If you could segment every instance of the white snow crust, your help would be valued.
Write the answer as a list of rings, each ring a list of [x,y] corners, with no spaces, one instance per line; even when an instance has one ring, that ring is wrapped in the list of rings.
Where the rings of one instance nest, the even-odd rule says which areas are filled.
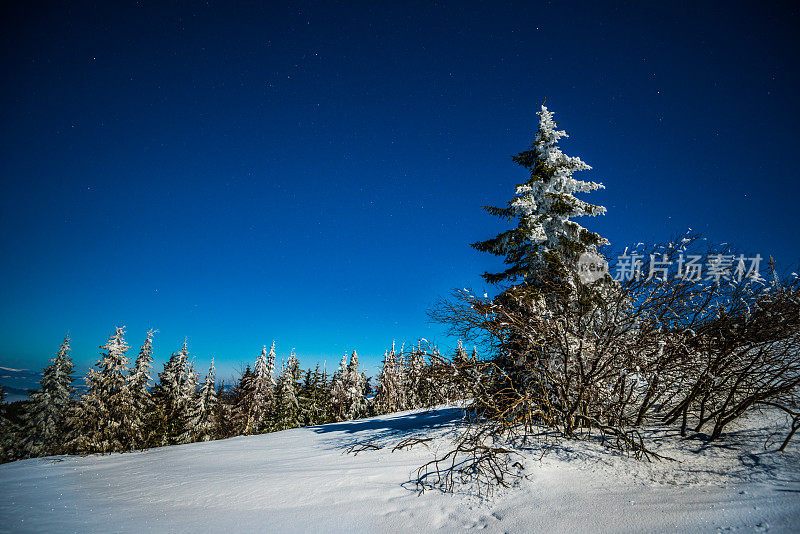
[[[781,417],[774,413],[755,414],[731,432],[719,446],[709,446],[700,438],[679,440],[671,431],[660,431],[656,440],[659,452],[676,458],[676,462],[643,462],[608,450],[594,441],[546,441],[547,454],[530,450],[523,460],[525,477],[515,486],[481,499],[462,486],[454,495],[431,490],[419,495],[412,481],[419,465],[448,450],[462,414],[458,408],[448,407],[431,412],[413,411],[360,420],[266,434],[120,454],[55,457],[20,461],[0,466],[0,532],[394,532],[458,532],[476,528],[492,532],[797,532],[800,527],[800,453],[795,443],[783,454],[764,449],[765,440]],[[410,450],[391,452],[392,445],[409,436],[435,436],[436,440]],[[352,455],[344,452],[351,444],[369,440],[385,448]]]

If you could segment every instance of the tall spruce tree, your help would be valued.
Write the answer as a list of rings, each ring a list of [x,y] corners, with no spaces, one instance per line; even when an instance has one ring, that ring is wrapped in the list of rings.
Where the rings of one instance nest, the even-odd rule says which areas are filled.
[[[249,425],[252,416],[254,384],[254,374],[248,363],[248,365],[234,388],[232,399],[233,404],[232,411],[232,416],[234,431],[235,434],[244,434]]]
[[[131,399],[127,381],[129,373],[128,360],[126,353],[129,347],[124,340],[125,327],[116,327],[116,331],[101,348],[101,357],[95,365],[96,369],[90,370],[86,378],[87,393],[82,396],[77,415],[73,418],[72,444],[77,452],[107,452],[126,450],[128,431],[131,425]]]
[[[164,365],[164,369],[159,375],[159,381],[153,391],[153,398],[158,410],[157,417],[157,440],[159,445],[164,445],[181,443],[185,436],[187,429],[188,408],[185,403],[186,383],[189,374],[188,361],[188,341],[184,340],[181,349],[173,353]]]
[[[146,338],[139,352],[129,378],[129,387],[131,399],[131,426],[129,430],[129,448],[134,449],[147,447],[151,440],[150,432],[153,421],[153,401],[150,389],[151,373],[153,366],[153,337],[155,333],[152,329],[146,333]]]
[[[298,392],[298,398],[302,422],[302,426],[307,426],[311,425],[312,398],[313,392],[313,371],[309,368],[303,375],[302,383]]]
[[[425,355],[420,342],[417,346],[413,347],[405,359],[406,402],[405,409],[414,409],[428,406],[428,388]]]
[[[330,400],[329,404],[332,418],[336,421],[340,421],[345,419],[345,415],[348,410],[346,383],[348,365],[347,358],[347,354],[345,351],[340,362],[339,368],[334,374],[332,378],[330,390]]]
[[[198,374],[195,370],[193,363],[189,362],[187,369],[186,379],[181,390],[181,402],[183,425],[183,429],[177,440],[178,443],[190,443],[196,440],[200,418],[199,407]]]
[[[264,345],[255,365],[252,386],[252,406],[245,429],[245,434],[256,433],[263,431],[267,424],[270,413],[274,406],[275,383],[270,366],[270,361],[274,364],[274,341],[270,352],[270,356],[268,359],[266,346]]]
[[[328,399],[323,376],[318,363],[314,370],[307,370],[300,392],[299,398],[303,421],[303,425],[308,426],[322,424],[326,423],[327,403]]]
[[[465,398],[468,385],[468,369],[470,366],[470,361],[461,339],[458,339],[457,346],[452,361],[453,371],[450,377],[450,381],[446,390],[447,400],[451,401]]]
[[[200,391],[198,406],[198,419],[196,428],[197,432],[197,439],[200,441],[208,441],[214,438],[215,431],[217,427],[217,409],[218,399],[215,387],[215,376],[214,361],[212,357],[211,364],[208,373]]]
[[[39,388],[30,394],[30,401],[23,420],[22,443],[25,456],[34,457],[65,452],[66,425],[69,412],[72,406],[74,393],[72,373],[74,366],[70,358],[70,337],[66,335],[56,355],[48,366],[44,369]]]
[[[378,384],[374,402],[376,413],[391,413],[397,411],[402,410],[405,405],[405,385],[404,385],[402,368],[397,362],[395,349],[395,345],[393,342],[391,350],[385,352],[381,369],[378,376]]]
[[[347,369],[345,381],[346,408],[345,415],[345,419],[350,420],[365,417],[369,415],[369,405],[366,396],[366,387],[367,381],[365,376],[359,368],[359,362],[356,350],[353,350]]]
[[[329,413],[330,415],[330,386],[326,369],[323,367],[322,371],[319,370],[319,365],[317,364],[313,377],[315,396],[315,418],[311,424],[324,424],[330,422]]]
[[[296,383],[299,371],[299,363],[293,351],[288,360],[284,366],[277,388],[277,400],[274,421],[274,426],[275,430],[283,430],[297,427],[301,425],[302,421],[299,402],[297,395],[298,388]]]
[[[528,179],[517,187],[515,196],[504,208],[485,206],[486,211],[505,220],[516,220],[516,226],[490,239],[474,243],[473,248],[503,257],[507,268],[499,273],[486,273],[482,276],[490,283],[523,283],[527,284],[574,288],[577,260],[583,252],[596,252],[596,247],[608,243],[601,236],[586,229],[572,219],[577,217],[603,215],[607,210],[603,207],[590,204],[575,197],[575,193],[591,192],[604,187],[601,183],[573,179],[573,173],[592,168],[579,158],[566,156],[558,147],[559,140],[567,136],[567,132],[557,129],[552,113],[543,104],[539,113],[539,126],[531,148],[512,157],[514,161],[528,171]]]
[[[485,281],[499,285],[502,290],[490,303],[492,320],[502,333],[500,343],[488,358],[499,372],[488,372],[475,364],[464,366],[474,375],[465,377],[463,394],[476,398],[477,409],[498,410],[508,391],[521,392],[534,403],[543,402],[542,406],[557,406],[573,393],[560,390],[545,401],[540,401],[553,393],[552,378],[554,372],[583,375],[584,362],[580,363],[551,339],[566,340],[567,346],[586,347],[594,338],[590,330],[604,320],[601,314],[592,314],[595,304],[602,301],[603,294],[614,288],[608,275],[595,283],[582,283],[579,271],[581,255],[599,256],[598,247],[608,244],[608,240],[576,223],[575,217],[605,215],[605,207],[587,203],[574,195],[604,188],[600,183],[578,180],[572,175],[591,168],[579,158],[565,155],[558,146],[560,140],[568,135],[557,128],[552,113],[543,105],[539,112],[538,130],[530,148],[512,158],[528,172],[527,180],[516,187],[515,196],[504,208],[486,207],[487,212],[517,224],[493,238],[472,244],[473,248],[503,257],[506,268],[501,272],[483,274]],[[522,408],[517,405],[508,407],[504,417],[514,419]],[[565,378],[566,388],[577,387],[579,381]],[[463,362],[465,354],[460,350],[456,357]],[[580,371],[570,370],[572,366],[581,367]]]
[[[273,341],[267,357],[266,374],[269,381],[269,385],[273,390],[276,386],[275,373],[275,366],[276,350],[275,352],[276,343],[274,339]]]
[[[237,386],[229,389],[223,381],[217,384],[216,394],[217,402],[214,412],[215,422],[214,435],[216,439],[231,437],[238,434],[238,421],[235,414]]]

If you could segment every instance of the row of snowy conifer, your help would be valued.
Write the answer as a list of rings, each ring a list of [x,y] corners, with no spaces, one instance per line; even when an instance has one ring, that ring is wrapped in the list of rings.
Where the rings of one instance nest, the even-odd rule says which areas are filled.
[[[0,457],[1,461],[68,453],[102,453],[217,439],[246,434],[253,434],[359,418],[377,414],[428,406],[466,396],[466,389],[457,381],[450,378],[457,373],[442,372],[442,363],[451,361],[440,357],[436,347],[420,342],[410,351],[393,347],[385,353],[375,389],[359,366],[357,352],[343,356],[339,368],[331,378],[319,366],[303,371],[294,350],[277,373],[275,343],[268,350],[265,345],[252,367],[248,366],[232,387],[216,381],[213,359],[202,383],[189,356],[187,341],[170,356],[156,382],[152,383],[154,331],[149,331],[132,366],[129,358],[124,327],[118,327],[101,348],[100,358],[86,376],[86,391],[78,396],[73,385],[73,364],[70,357],[70,338],[66,337],[55,356],[44,370],[39,388],[13,410],[6,405],[0,415]],[[452,362],[469,360],[460,341]]]

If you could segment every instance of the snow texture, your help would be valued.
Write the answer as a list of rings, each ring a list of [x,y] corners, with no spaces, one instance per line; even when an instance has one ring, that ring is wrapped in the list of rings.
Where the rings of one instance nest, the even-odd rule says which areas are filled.
[[[608,451],[598,444],[584,441],[553,442],[546,455],[532,451],[524,462],[526,477],[519,485],[482,500],[462,488],[455,495],[431,491],[418,495],[411,480],[418,466],[447,449],[462,412],[454,407],[431,412],[415,411],[261,435],[153,449],[134,453],[32,459],[0,465],[0,531],[7,532],[400,532],[461,531],[474,528],[494,532],[715,532],[720,530],[792,532],[800,525],[800,453],[794,444],[784,453],[765,451],[764,440],[778,420],[777,414],[752,415],[719,446],[707,447],[701,439],[680,440],[668,432],[661,434],[659,451],[679,461],[647,463]],[[407,436],[437,437],[429,445],[392,453],[391,446]],[[384,449],[345,455],[348,446],[370,439]]]

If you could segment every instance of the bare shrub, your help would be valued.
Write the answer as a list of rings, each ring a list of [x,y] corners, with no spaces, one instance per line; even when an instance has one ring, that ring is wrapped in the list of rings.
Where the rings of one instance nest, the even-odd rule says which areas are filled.
[[[659,458],[638,431],[644,423],[680,424],[681,434],[708,429],[707,440],[718,440],[727,426],[756,406],[777,406],[794,417],[782,449],[798,428],[797,401],[800,384],[800,289],[796,278],[774,283],[723,276],[716,280],[697,280],[666,273],[654,277],[644,273],[616,283],[608,277],[593,284],[548,284],[544,281],[507,287],[496,298],[480,297],[467,290],[455,291],[449,299],[442,300],[430,314],[433,320],[446,324],[451,335],[480,344],[489,357],[483,361],[462,363],[459,374],[472,377],[471,423],[449,454],[422,467],[420,484],[432,476],[434,466],[437,480],[448,489],[457,478],[470,475],[505,486],[509,475],[496,457],[512,450],[492,443],[508,443],[512,437],[534,433],[543,426],[566,438],[577,438],[597,431],[606,444],[645,459]],[[698,237],[690,236],[676,242],[639,249],[641,257],[673,263],[690,247],[698,244]],[[733,254],[727,247],[706,250],[705,257]]]

